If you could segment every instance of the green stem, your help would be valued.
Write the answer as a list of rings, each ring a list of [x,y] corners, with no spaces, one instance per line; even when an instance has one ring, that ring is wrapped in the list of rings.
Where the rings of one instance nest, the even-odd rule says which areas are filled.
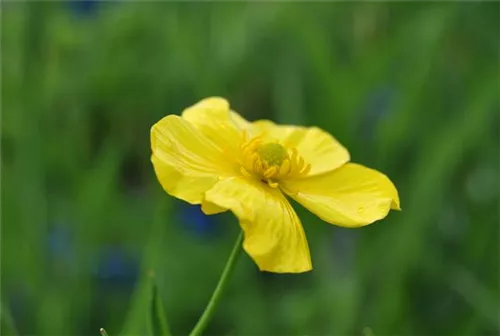
[[[222,274],[209,302],[202,315],[190,334],[190,336],[200,336],[210,321],[215,311],[215,309],[220,299],[224,289],[231,274],[234,269],[239,256],[242,250],[243,235],[243,231],[241,231],[236,241],[232,251],[224,269]]]

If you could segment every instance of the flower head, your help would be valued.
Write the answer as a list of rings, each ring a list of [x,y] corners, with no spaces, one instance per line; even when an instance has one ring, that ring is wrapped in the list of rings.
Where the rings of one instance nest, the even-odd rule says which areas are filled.
[[[158,180],[167,193],[192,204],[200,204],[204,213],[213,214],[231,210],[237,217],[245,235],[243,247],[261,270],[280,273],[295,273],[308,271],[312,269],[308,244],[300,221],[286,197],[291,197],[326,222],[345,227],[362,227],[385,217],[391,209],[399,209],[399,195],[392,182],[380,172],[350,162],[349,152],[333,137],[319,128],[279,125],[267,120],[249,122],[230,109],[229,103],[223,98],[213,97],[205,99],[183,111],[182,116],[170,115],[163,118],[151,128],[152,161]]]

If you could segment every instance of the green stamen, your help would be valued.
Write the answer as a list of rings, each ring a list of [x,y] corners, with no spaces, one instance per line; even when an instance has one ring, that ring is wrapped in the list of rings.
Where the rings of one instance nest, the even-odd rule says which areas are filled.
[[[267,163],[268,166],[276,166],[280,167],[283,162],[288,156],[287,152],[283,146],[277,143],[268,143],[261,146],[257,151],[260,158],[263,162]]]

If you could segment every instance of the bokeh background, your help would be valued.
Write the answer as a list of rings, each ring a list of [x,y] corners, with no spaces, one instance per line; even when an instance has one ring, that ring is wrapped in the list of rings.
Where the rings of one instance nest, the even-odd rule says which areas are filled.
[[[262,274],[244,254],[206,335],[499,335],[499,325],[499,168],[499,98],[500,4],[492,2],[363,3],[359,2],[304,3],[159,2],[59,2],[8,2],[2,4],[1,239],[2,335],[98,335],[99,327],[106,327],[110,335],[159,335],[157,314],[162,303],[174,335],[186,335],[200,316],[216,284],[239,229],[231,213],[207,218],[198,209],[169,197],[157,183],[150,161],[149,127],[165,115],[175,113],[205,97],[215,95],[228,98],[234,109],[250,120],[269,118],[278,122],[320,126],[336,136],[350,150],[353,161],[381,170],[391,177],[399,189],[403,212],[394,212],[377,224],[354,230],[330,226],[298,207],[310,244],[315,271],[298,275]]]

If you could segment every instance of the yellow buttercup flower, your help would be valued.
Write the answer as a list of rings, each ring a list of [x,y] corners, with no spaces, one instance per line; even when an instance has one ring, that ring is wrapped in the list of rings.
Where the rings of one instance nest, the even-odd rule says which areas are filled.
[[[170,115],[163,118],[151,128],[152,161],[158,180],[167,193],[192,204],[200,204],[204,214],[213,214],[231,210],[236,216],[244,233],[243,248],[257,264],[260,270],[281,273],[295,273],[308,271],[312,269],[308,244],[300,221],[285,195],[289,196],[328,223],[350,228],[365,226],[385,217],[391,209],[399,209],[399,195],[392,182],[380,172],[349,162],[350,158],[348,151],[328,133],[316,127],[306,127],[279,125],[267,120],[249,122],[230,109],[229,103],[224,98],[212,97],[203,100],[183,111],[182,116]]]

